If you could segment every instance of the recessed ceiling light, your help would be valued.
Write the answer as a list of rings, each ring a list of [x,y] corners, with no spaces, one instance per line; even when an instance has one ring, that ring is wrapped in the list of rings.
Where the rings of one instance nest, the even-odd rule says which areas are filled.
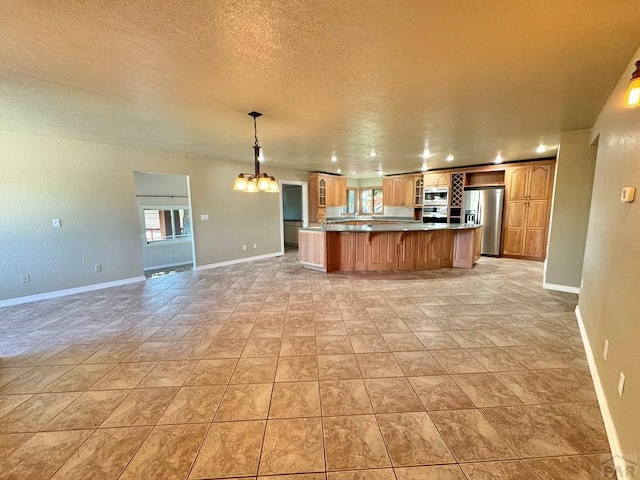
[[[377,173],[380,177],[381,176],[383,175],[383,171],[382,170],[378,170]]]
[[[377,155],[376,151],[373,149],[372,149],[369,155],[371,157],[376,157]]]
[[[539,153],[543,153],[547,151],[547,147],[545,145],[541,144],[536,148],[536,152]]]
[[[352,175],[356,175],[356,172],[354,171],[353,170]]]
[[[335,154],[336,153],[332,154],[331,159],[332,162],[337,162],[338,159],[337,158]]]
[[[422,158],[425,159],[429,158],[431,155],[429,148],[425,147],[425,148],[422,154]]]
[[[450,154],[450,155],[447,156],[446,160],[450,162],[454,160],[454,156]]]
[[[495,158],[495,163],[498,164],[502,163],[503,159],[503,158],[500,152],[499,151]]]
[[[337,173],[341,173],[341,169],[339,167],[337,170]]]

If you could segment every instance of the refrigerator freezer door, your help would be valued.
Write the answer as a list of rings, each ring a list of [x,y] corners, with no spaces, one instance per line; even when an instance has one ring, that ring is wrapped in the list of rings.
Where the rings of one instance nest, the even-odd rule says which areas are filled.
[[[480,198],[477,219],[477,223],[484,225],[483,239],[481,253],[485,255],[500,255],[500,244],[502,224],[502,218],[504,194],[504,189],[500,188],[491,188],[478,190]]]
[[[479,190],[465,190],[463,198],[463,217],[465,223],[479,223],[478,219],[479,197]]]

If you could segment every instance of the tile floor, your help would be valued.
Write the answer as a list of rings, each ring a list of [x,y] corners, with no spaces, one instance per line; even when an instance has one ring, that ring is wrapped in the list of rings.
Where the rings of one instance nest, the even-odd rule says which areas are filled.
[[[0,322],[0,479],[155,479],[204,479],[299,474],[306,480],[364,480],[605,479],[600,463],[607,459],[608,446],[574,315],[576,296],[541,289],[542,263],[484,258],[474,269],[405,273],[319,274],[297,266],[294,251],[281,258],[196,273],[188,272],[151,279],[145,283],[1,309]]]

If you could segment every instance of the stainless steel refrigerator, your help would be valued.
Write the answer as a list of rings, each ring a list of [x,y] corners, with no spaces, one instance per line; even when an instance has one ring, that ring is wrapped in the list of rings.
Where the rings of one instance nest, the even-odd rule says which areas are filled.
[[[465,188],[463,200],[464,218],[465,223],[474,223],[484,226],[481,254],[485,255],[498,256],[500,253],[500,244],[502,225],[502,221],[504,198],[504,187],[486,187],[484,188]]]

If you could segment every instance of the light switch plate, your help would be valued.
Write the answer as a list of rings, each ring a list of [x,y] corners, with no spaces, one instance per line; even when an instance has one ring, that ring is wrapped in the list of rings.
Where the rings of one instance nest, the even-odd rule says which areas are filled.
[[[621,202],[628,203],[630,203],[634,201],[635,195],[635,187],[625,187],[622,189],[621,198]]]
[[[58,228],[61,227],[61,223],[60,219],[52,219],[52,224],[54,228]]]
[[[209,215],[207,214],[201,214],[200,216],[200,220],[203,221],[208,221],[209,219]]]

